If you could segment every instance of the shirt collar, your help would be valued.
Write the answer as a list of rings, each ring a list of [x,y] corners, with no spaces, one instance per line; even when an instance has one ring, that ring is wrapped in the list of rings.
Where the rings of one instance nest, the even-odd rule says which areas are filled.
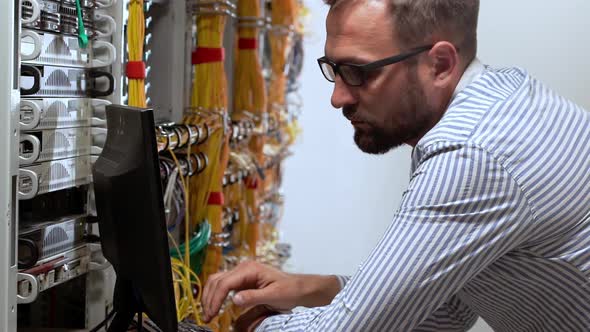
[[[454,91],[453,96],[453,100],[457,94],[463,90],[474,81],[480,77],[484,73],[485,67],[478,58],[474,58],[474,59],[467,68],[463,74],[459,82]]]

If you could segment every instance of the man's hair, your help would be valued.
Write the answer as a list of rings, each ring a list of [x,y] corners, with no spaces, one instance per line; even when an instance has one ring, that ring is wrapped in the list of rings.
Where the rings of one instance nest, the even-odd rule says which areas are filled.
[[[469,62],[477,55],[477,29],[480,0],[382,0],[389,2],[397,37],[402,47],[417,47],[427,43],[445,40],[454,44],[458,48],[463,59]],[[333,8],[347,2],[360,0],[324,0],[324,2]]]

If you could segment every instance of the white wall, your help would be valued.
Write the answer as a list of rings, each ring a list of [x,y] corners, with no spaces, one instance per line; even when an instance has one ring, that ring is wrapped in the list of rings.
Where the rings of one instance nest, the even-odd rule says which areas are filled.
[[[327,9],[320,0],[306,0],[313,16],[308,29],[312,34],[306,42],[306,60],[301,91],[306,105],[300,122],[305,131],[294,149],[295,155],[286,162],[284,189],[286,197],[286,213],[281,227],[284,241],[293,244],[293,256],[290,269],[298,272],[351,274],[377,242],[390,220],[408,181],[410,148],[405,147],[380,157],[366,156],[358,150],[352,140],[353,129],[340,112],[330,107],[331,85],[321,76],[315,59],[323,55],[323,43],[325,39],[324,21]],[[547,0],[483,0],[481,4],[479,36],[479,57],[484,63],[496,66],[521,66],[553,88],[590,110],[590,65],[586,64],[590,53],[590,0],[551,1]],[[473,331],[492,331],[481,322]]]
[[[563,95],[573,100],[590,111],[590,66],[588,62],[590,51],[590,1],[583,0],[552,1],[548,0],[483,0],[481,4],[479,35],[479,56],[486,64],[524,67],[532,74]]]

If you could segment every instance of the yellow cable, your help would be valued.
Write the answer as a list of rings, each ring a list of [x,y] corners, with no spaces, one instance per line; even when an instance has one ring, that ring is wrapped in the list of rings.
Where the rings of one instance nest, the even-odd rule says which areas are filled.
[[[175,285],[177,285],[175,289],[182,289],[184,296],[177,298],[177,309],[179,321],[183,320],[192,314],[194,319],[198,324],[202,324],[200,318],[199,304],[202,291],[202,286],[198,277],[192,270],[190,266],[190,221],[189,198],[189,187],[186,179],[184,175],[180,164],[173,150],[169,149],[169,152],[174,161],[179,173],[185,199],[185,252],[184,259],[171,258],[172,270],[177,274],[177,278],[181,281]],[[198,298],[196,302],[193,295],[192,288],[193,285],[197,286],[197,293]],[[180,252],[177,244],[173,237],[169,234],[175,249]]]
[[[128,62],[134,62],[143,61],[145,36],[145,25],[144,4],[144,0],[130,0],[129,5],[129,16],[127,29]],[[145,82],[143,79],[128,79],[128,105],[130,106],[146,108]]]

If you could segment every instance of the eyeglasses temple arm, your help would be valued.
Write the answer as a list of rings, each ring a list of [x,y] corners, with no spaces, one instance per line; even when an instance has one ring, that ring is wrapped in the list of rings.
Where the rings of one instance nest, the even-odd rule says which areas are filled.
[[[358,67],[364,71],[368,71],[372,70],[388,65],[403,61],[418,54],[426,51],[432,49],[433,45],[429,45],[427,46],[423,46],[415,49],[407,53],[380,60],[365,65],[361,65]]]

